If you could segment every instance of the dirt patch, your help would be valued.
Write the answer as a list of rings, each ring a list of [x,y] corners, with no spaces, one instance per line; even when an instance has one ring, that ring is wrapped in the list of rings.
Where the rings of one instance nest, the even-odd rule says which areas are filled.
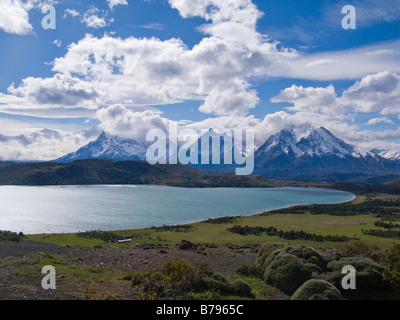
[[[59,299],[64,300],[75,299],[84,299],[93,295],[98,291],[94,285],[85,295],[84,288],[78,292],[74,290],[42,290],[40,281],[43,276],[38,269],[34,276],[18,276],[18,272],[30,267],[31,260],[40,257],[42,253],[48,253],[58,256],[66,265],[90,266],[128,271],[141,272],[149,270],[154,266],[162,264],[169,259],[186,259],[192,264],[205,262],[214,270],[230,277],[242,263],[254,263],[257,255],[253,253],[236,253],[215,249],[207,249],[203,251],[195,251],[181,250],[175,247],[159,249],[127,248],[97,249],[93,248],[65,247],[28,241],[15,242],[5,241],[0,241],[0,300],[13,299],[50,300]],[[117,286],[114,291],[112,287],[106,288],[107,295],[112,295],[118,299],[131,299],[135,293],[131,288]],[[57,275],[57,285],[68,289],[70,279],[63,278],[63,276]],[[103,290],[110,285],[105,282],[101,285]]]

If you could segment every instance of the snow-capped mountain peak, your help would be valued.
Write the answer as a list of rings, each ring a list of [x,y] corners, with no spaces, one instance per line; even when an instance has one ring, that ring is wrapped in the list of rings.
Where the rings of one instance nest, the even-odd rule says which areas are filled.
[[[361,155],[355,151],[354,147],[346,143],[342,140],[337,138],[329,131],[323,127],[318,128],[318,129],[311,131],[307,138],[303,138],[299,141],[297,145],[303,152],[306,155],[313,157],[329,156],[334,155],[344,159],[347,156],[360,157]]]
[[[123,138],[109,134],[103,131],[98,138],[75,152],[71,153],[56,160],[58,162],[70,162],[82,159],[110,159],[118,161],[125,160],[144,160],[146,157],[146,153],[148,146],[147,144],[141,143],[135,140]]]
[[[269,153],[278,153],[282,152],[288,155],[293,153],[296,156],[300,156],[304,153],[298,148],[297,143],[296,137],[293,131],[282,130],[282,131],[270,137],[259,150],[259,154],[261,152],[266,154]]]
[[[371,152],[372,154],[377,155],[383,158],[394,161],[400,161],[400,152],[397,152],[393,150],[385,149],[375,149],[371,150]]]

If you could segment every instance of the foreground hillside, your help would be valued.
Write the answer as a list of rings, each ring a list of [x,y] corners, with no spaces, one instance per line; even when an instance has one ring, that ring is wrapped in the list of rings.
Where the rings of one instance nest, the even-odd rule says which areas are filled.
[[[277,210],[251,217],[228,217],[209,220],[191,225],[169,226],[139,230],[109,231],[90,231],[73,234],[50,234],[21,236],[9,233],[0,234],[0,299],[140,299],[150,300],[189,299],[207,300],[224,299],[251,300],[364,299],[398,299],[400,284],[397,276],[400,269],[399,219],[400,198],[396,196],[370,196],[361,196],[349,203],[333,205],[321,205],[301,206]],[[53,265],[57,272],[57,290],[42,290],[40,286],[42,265]],[[346,265],[353,265],[357,271],[357,290],[348,291],[341,288],[342,268]],[[132,238],[133,242],[118,244],[115,239]]]

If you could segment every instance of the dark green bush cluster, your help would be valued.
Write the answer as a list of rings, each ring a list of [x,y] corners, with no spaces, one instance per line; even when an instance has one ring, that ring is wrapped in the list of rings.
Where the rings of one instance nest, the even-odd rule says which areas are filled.
[[[194,231],[194,227],[190,225],[181,225],[171,226],[165,225],[161,227],[156,227],[154,226],[150,228],[153,229],[157,232],[190,232]]]
[[[21,239],[25,237],[25,235],[21,232],[18,233],[10,231],[6,231],[0,230],[0,241],[6,240],[9,241],[19,242]]]
[[[268,236],[276,236],[288,240],[294,240],[298,239],[305,240],[321,242],[325,241],[338,242],[345,242],[354,239],[346,236],[342,236],[334,235],[336,236],[329,235],[325,236],[308,233],[304,231],[295,231],[293,230],[289,231],[285,231],[279,230],[274,227],[262,227],[258,226],[254,227],[245,226],[236,225],[226,230],[235,233],[245,236],[246,235],[253,235],[260,236],[265,233]]]
[[[236,222],[239,217],[222,217],[220,218],[213,218],[215,219],[210,218],[207,220],[203,221],[203,223],[218,224],[227,224]]]
[[[138,274],[132,281],[133,286],[141,286],[143,291],[141,298],[147,300],[168,299],[172,298],[179,299],[195,298],[199,294],[212,292],[224,295],[251,296],[251,287],[247,282],[241,279],[230,281],[223,275],[212,270],[205,263],[192,265],[186,260],[168,260],[164,265],[154,267],[152,270]]]
[[[395,224],[390,221],[389,223],[382,221],[378,221],[373,224],[377,227],[380,227],[386,229],[391,229],[400,228],[400,224]]]
[[[347,203],[332,205],[306,205],[298,206],[287,208],[280,209],[269,212],[275,214],[289,213],[294,214],[302,214],[309,213],[314,215],[323,214],[327,214],[337,216],[350,216],[364,214],[374,214],[379,217],[389,217],[393,215],[393,212],[398,212],[400,207],[400,200],[392,200],[371,199],[357,204],[351,203]]]
[[[400,239],[400,231],[396,230],[386,230],[374,229],[364,230],[364,229],[362,230],[363,234],[373,236],[385,238],[389,238]]]
[[[283,247],[280,243],[265,244],[260,250],[257,259],[257,263],[264,271],[263,278],[266,283],[289,295],[293,295],[293,299],[339,299],[338,291],[342,296],[351,297],[370,295],[388,289],[390,283],[400,285],[400,245],[389,250],[383,255],[377,248],[360,243],[356,243],[342,247],[338,254],[328,255],[308,246],[300,246],[290,245]],[[356,269],[356,290],[343,290],[342,281],[346,274],[342,274],[343,267],[351,265]]]
[[[293,294],[301,285],[312,277],[313,273],[320,274],[326,272],[326,259],[316,250],[310,247],[304,246],[287,246],[283,248],[273,251],[264,259],[263,266],[265,269],[263,279],[269,284],[279,289],[287,294]]]
[[[383,279],[383,268],[379,264],[368,258],[362,257],[345,257],[337,261],[331,261],[327,266],[329,271],[328,276],[329,281],[333,284],[344,294],[352,296],[362,293],[369,293],[378,291],[386,288],[387,287]],[[341,283],[344,276],[342,273],[342,268],[348,265],[353,266],[356,270],[356,290],[343,290]]]
[[[291,298],[291,300],[342,300],[342,296],[339,290],[333,285],[328,282],[323,280],[312,279],[307,281],[299,288],[296,291]]]

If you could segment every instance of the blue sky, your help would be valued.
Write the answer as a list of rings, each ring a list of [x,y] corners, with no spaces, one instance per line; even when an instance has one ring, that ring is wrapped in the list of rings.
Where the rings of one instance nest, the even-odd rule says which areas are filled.
[[[283,0],[279,1],[243,0],[117,0],[75,1],[3,0],[0,7],[0,159],[15,160],[51,160],[73,151],[97,137],[101,131],[142,140],[150,128],[167,127],[168,121],[179,121],[181,127],[226,129],[239,128],[254,128],[258,145],[278,130],[293,128],[300,137],[312,127],[323,125],[341,138],[368,150],[374,148],[400,150],[400,0],[360,1]],[[342,26],[344,5],[353,5],[356,10],[356,30],[345,30]],[[42,29],[43,5],[52,5],[55,9],[56,30]]]

